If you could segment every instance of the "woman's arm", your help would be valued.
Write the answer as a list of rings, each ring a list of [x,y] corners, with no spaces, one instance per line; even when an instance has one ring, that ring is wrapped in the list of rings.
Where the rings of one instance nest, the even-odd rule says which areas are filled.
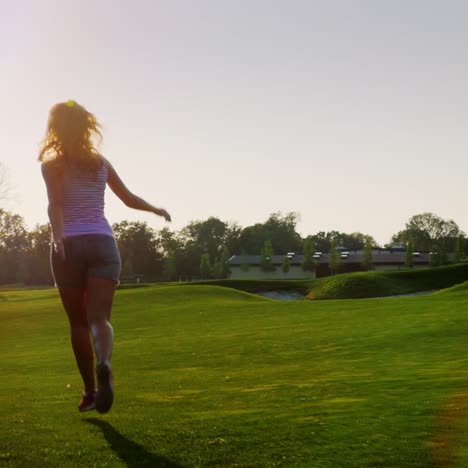
[[[41,167],[43,177],[46,184],[49,203],[48,208],[48,214],[52,230],[53,240],[57,252],[63,259],[65,256],[63,245],[63,182],[56,168],[50,163],[43,163]]]
[[[171,217],[165,209],[155,207],[131,192],[125,185],[113,167],[108,161],[104,159],[104,162],[108,168],[109,173],[108,178],[108,184],[111,189],[122,201],[128,207],[139,210],[151,212],[157,215],[164,217],[166,221],[171,221]]]

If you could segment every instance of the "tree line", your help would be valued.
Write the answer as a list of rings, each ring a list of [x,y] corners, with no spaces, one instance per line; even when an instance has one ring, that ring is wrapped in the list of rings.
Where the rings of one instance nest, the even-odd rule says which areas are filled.
[[[165,228],[155,231],[145,223],[125,221],[112,225],[120,249],[122,260],[122,279],[126,280],[141,276],[145,281],[166,280],[190,280],[194,278],[224,278],[229,274],[227,262],[232,255],[240,255],[245,258],[250,255],[261,255],[261,267],[267,271],[273,268],[272,261],[273,254],[285,256],[282,268],[286,273],[289,269],[286,253],[291,252],[304,255],[303,270],[312,270],[316,267],[314,252],[330,253],[330,270],[339,272],[340,257],[337,252],[340,246],[350,250],[363,250],[363,267],[370,270],[372,262],[372,249],[380,247],[372,236],[357,232],[349,234],[336,231],[320,232],[303,238],[296,230],[299,214],[292,212],[286,214],[274,213],[264,222],[243,228],[236,223],[225,222],[215,217],[211,217],[204,221],[193,221],[178,232]],[[22,216],[0,209],[0,284],[20,283],[29,284],[53,284],[49,261],[51,232],[49,224],[36,225],[32,230],[27,230]],[[406,224],[404,229],[394,235],[385,247],[396,245],[405,246],[407,253],[407,264],[411,266],[412,251],[433,252],[434,265],[448,262],[448,253],[455,253],[455,260],[461,260],[466,253],[465,236],[454,221],[443,219],[431,213],[424,213],[412,217]]]

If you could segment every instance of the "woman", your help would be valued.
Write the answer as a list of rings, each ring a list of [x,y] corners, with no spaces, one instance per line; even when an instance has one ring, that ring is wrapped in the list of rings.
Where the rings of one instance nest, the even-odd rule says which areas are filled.
[[[38,159],[42,162],[42,172],[47,188],[49,202],[48,213],[52,229],[52,241],[51,262],[54,278],[70,323],[72,345],[78,367],[84,383],[83,397],[78,407],[80,412],[96,409],[100,413],[109,412],[113,402],[112,372],[110,363],[113,344],[113,332],[110,319],[115,288],[119,280],[121,265],[120,256],[112,229],[104,215],[104,192],[107,184],[118,197],[128,206],[135,209],[152,212],[171,222],[171,218],[166,210],[154,207],[130,191],[121,180],[112,165],[95,149],[92,137],[102,138],[96,117],[74,101],[54,105],[50,112],[47,128]],[[94,368],[94,358],[91,336],[93,341],[97,364],[95,377]]]

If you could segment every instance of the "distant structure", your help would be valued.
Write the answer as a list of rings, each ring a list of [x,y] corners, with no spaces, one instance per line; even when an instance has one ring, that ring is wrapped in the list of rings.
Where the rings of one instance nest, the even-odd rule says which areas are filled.
[[[290,263],[290,269],[288,273],[284,273],[281,268],[285,255],[273,255],[272,264],[276,267],[274,271],[263,271],[260,266],[261,260],[261,255],[249,256],[234,255],[228,261],[230,272],[229,279],[303,279],[323,277],[331,275],[329,267],[329,253],[316,252],[314,258],[317,265],[315,271],[304,271],[301,266],[304,258],[303,254],[287,253]],[[373,248],[372,253],[372,270],[377,271],[407,269],[405,262],[405,247],[397,246],[389,248]],[[355,250],[351,251],[339,246],[338,250],[341,258],[340,273],[364,271],[363,262],[364,250]],[[431,253],[413,252],[413,268],[424,268],[430,265]]]

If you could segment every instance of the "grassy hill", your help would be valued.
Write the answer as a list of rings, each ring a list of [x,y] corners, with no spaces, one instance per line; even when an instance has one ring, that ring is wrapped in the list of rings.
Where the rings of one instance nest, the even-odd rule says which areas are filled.
[[[441,289],[450,287],[468,280],[468,264],[458,264],[434,268],[401,270],[397,271],[363,272],[344,274],[309,280],[220,280],[186,283],[193,285],[216,285],[229,287],[250,292],[260,292],[276,290],[291,290],[303,293],[307,299],[342,299],[380,297]]]
[[[106,416],[89,413],[81,415],[75,410],[82,389],[68,340],[67,321],[54,290],[0,292],[0,466],[201,466],[316,466],[321,467],[382,466],[444,466],[457,459],[461,466],[468,466],[466,403],[460,395],[467,394],[466,333],[468,326],[468,295],[462,287],[437,295],[413,298],[280,302],[220,286],[167,286],[122,290],[116,296],[113,321],[116,337],[114,359],[116,397],[114,409]],[[446,411],[456,406],[456,418]]]

